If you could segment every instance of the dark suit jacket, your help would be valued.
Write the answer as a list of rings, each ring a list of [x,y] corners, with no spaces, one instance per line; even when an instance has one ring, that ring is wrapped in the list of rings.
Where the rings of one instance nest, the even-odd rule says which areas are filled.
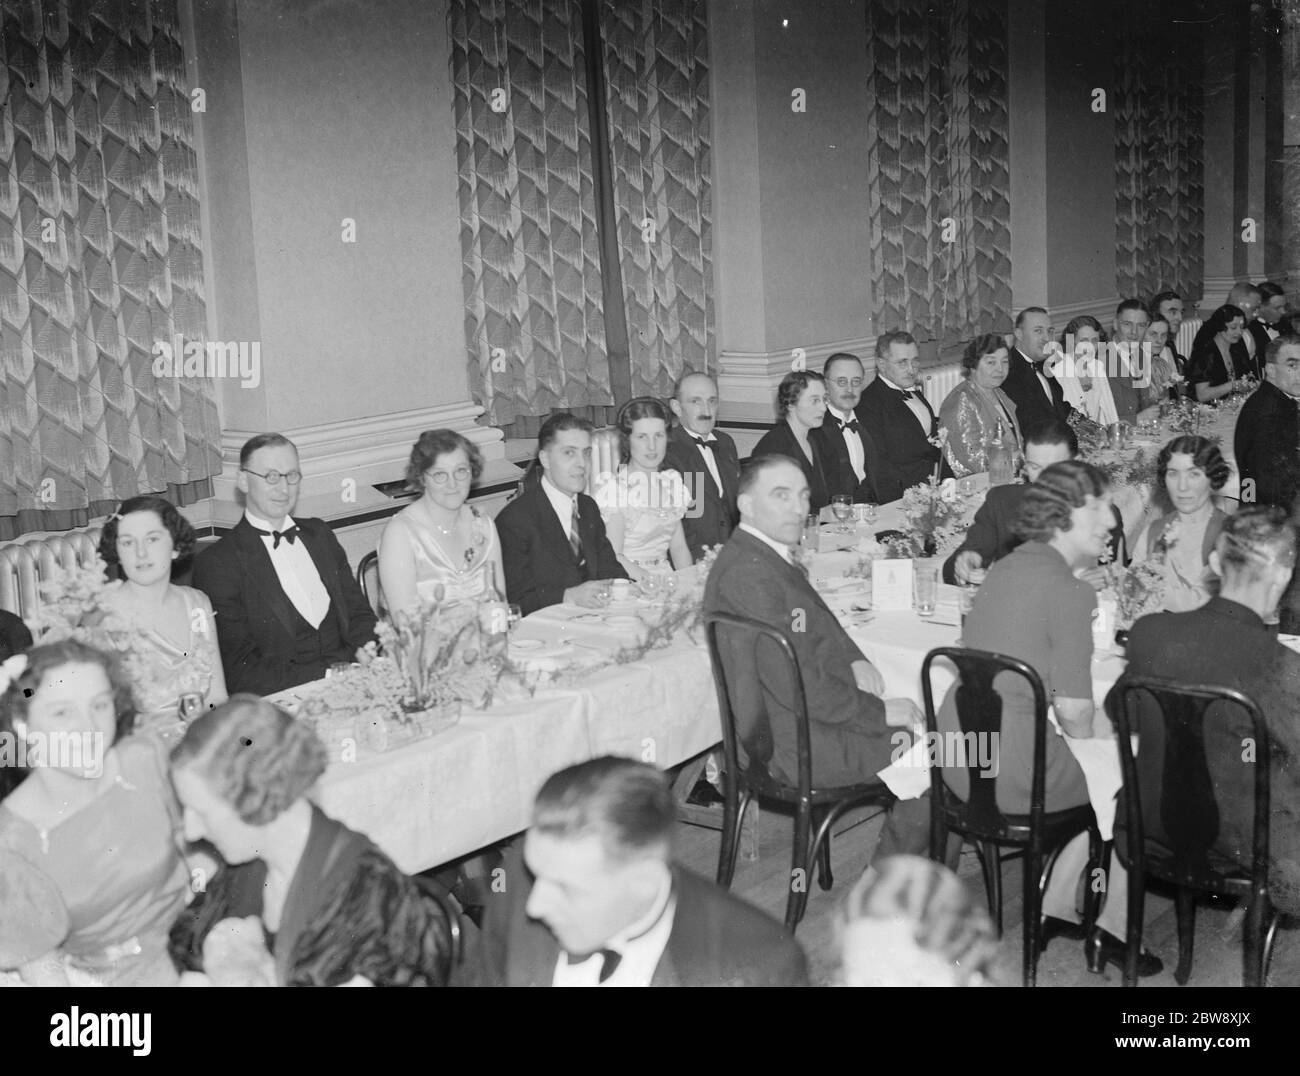
[[[1050,404],[1029,359],[1016,348],[1011,348],[1007,377],[1000,387],[1016,405],[1016,417],[1023,435],[1027,435],[1032,428],[1048,420],[1056,418],[1067,421],[1072,409],[1064,399],[1063,389],[1055,377],[1047,377],[1052,396]]]
[[[954,568],[957,556],[964,551],[971,550],[980,553],[985,569],[1004,557],[1023,541],[1016,532],[1016,525],[1028,484],[1014,483],[990,488],[961,544],[944,563],[942,574],[944,581],[950,584],[956,584]],[[1110,558],[1122,564],[1127,563],[1125,536],[1119,510],[1113,507],[1116,524],[1109,534]]]
[[[1243,691],[1260,705],[1272,739],[1270,849],[1273,862],[1271,884],[1274,902],[1293,914],[1300,911],[1300,765],[1300,654],[1292,653],[1269,634],[1258,614],[1236,602],[1217,597],[1193,612],[1156,614],[1139,619],[1130,632],[1127,645],[1128,674],[1170,677],[1184,683],[1213,683]],[[1208,772],[1189,769],[1176,775],[1187,791],[1186,809],[1196,810],[1217,799],[1219,826],[1214,849],[1238,862],[1249,864],[1253,813],[1253,768],[1241,765],[1243,741],[1252,735],[1251,726],[1236,708],[1224,720],[1214,721],[1214,707],[1207,716],[1204,741]],[[1159,769],[1152,771],[1150,765],[1164,761],[1163,735],[1157,718],[1143,708],[1137,725],[1143,747],[1137,758],[1140,780],[1158,779]],[[1147,819],[1148,837],[1154,827],[1159,833],[1159,820]],[[1117,818],[1116,839],[1121,848],[1121,819]]]
[[[938,432],[938,417],[922,394],[921,400],[932,417],[930,434],[924,431],[902,395],[877,376],[863,391],[856,412],[859,421],[868,427],[879,449],[879,466],[873,480],[879,500],[882,504],[898,500],[906,489],[928,481],[939,463],[941,479],[954,476],[940,449],[927,440]]]
[[[526,483],[517,496],[502,508],[495,521],[501,544],[508,601],[519,604],[524,615],[563,601],[565,590],[587,581],[627,578],[627,573],[619,562],[608,539],[598,504],[585,494],[579,494],[579,534],[584,554],[584,563],[580,566],[574,555],[568,536],[539,481]]]
[[[1279,505],[1290,512],[1300,490],[1300,415],[1296,401],[1267,380],[1247,399],[1239,414],[1234,436],[1235,459],[1242,485],[1242,501],[1248,501],[1247,481],[1254,482],[1254,503]]]
[[[819,787],[868,781],[891,761],[892,729],[885,725],[883,700],[858,689],[850,664],[865,658],[804,575],[756,537],[739,529],[720,553],[706,582],[703,611],[738,615],[783,628],[790,634],[803,678],[809,717],[813,782]],[[792,685],[771,643],[746,649],[722,633],[719,637],[721,655],[734,695],[741,740],[750,755],[767,763],[775,776],[794,782],[799,773]]]
[[[724,487],[721,497],[704,458],[704,454],[693,437],[682,426],[676,426],[669,432],[665,466],[681,473],[696,499],[682,521],[684,534],[693,559],[699,560],[705,547],[724,544],[730,536],[738,520],[737,500],[739,480],[738,452],[730,435],[715,430],[713,435],[717,440],[711,449]]]
[[[1246,327],[1246,332],[1250,333],[1255,343],[1255,353],[1253,361],[1255,376],[1262,379],[1265,365],[1265,353],[1270,341],[1270,337],[1264,323],[1257,318],[1251,321]]]
[[[811,464],[786,420],[780,420],[762,437],[753,450],[752,456],[771,454],[785,455],[800,465],[809,484],[810,496],[809,512],[817,512],[830,503],[831,492],[829,484],[830,475],[827,464],[817,444],[810,435],[809,439],[814,458]]]
[[[302,543],[308,550],[329,596],[342,641],[340,650],[309,663],[298,662],[293,605],[284,592],[263,541],[245,517],[227,534],[195,557],[192,584],[208,595],[214,610],[227,687],[230,693],[243,692],[266,695],[323,677],[332,662],[352,661],[356,650],[375,639],[376,617],[351,571],[346,555],[327,523],[319,519],[295,519]]]
[[[0,610],[0,661],[6,660],[10,657],[24,652],[32,646],[33,638],[22,619],[16,615],[5,610]]]
[[[798,944],[775,919],[710,882],[675,865],[673,873],[677,904],[667,945],[652,978],[651,986],[807,986],[806,959]],[[497,986],[551,986],[560,952],[556,939],[544,924],[527,918],[526,905],[533,881],[518,853],[507,863],[504,889],[489,896],[483,931],[458,975],[458,985]]]
[[[874,475],[880,470],[881,451],[873,435],[859,419],[858,436],[864,451],[864,479],[859,482],[853,469],[847,445],[834,416],[828,411],[821,426],[810,431],[810,437],[826,467],[829,495],[844,494],[851,495],[855,503],[879,503],[881,499],[876,488]]]

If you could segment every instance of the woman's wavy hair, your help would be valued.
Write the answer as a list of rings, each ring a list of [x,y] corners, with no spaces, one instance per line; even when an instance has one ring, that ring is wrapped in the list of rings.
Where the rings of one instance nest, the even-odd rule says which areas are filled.
[[[1245,313],[1238,306],[1231,304],[1224,304],[1215,310],[1206,322],[1202,331],[1212,337],[1226,330],[1229,323],[1233,320],[1239,318],[1245,321]]]
[[[777,401],[778,419],[785,419],[790,410],[794,407],[805,390],[815,381],[825,385],[825,380],[822,374],[808,370],[791,372],[785,375],[778,387]]]
[[[112,688],[116,722],[114,743],[132,732],[136,716],[136,706],[130,683],[115,655],[74,639],[66,639],[35,646],[26,651],[27,662],[25,670],[0,694],[0,735],[16,743],[19,738],[14,726],[16,722],[26,721],[31,703],[49,671],[71,664],[96,664],[103,668]],[[29,769],[13,764],[0,765],[0,801],[25,779]]]
[[[1216,493],[1224,488],[1231,474],[1231,466],[1224,458],[1218,446],[1207,438],[1194,435],[1181,435],[1168,442],[1158,454],[1155,469],[1154,499],[1164,512],[1174,512],[1174,507],[1166,486],[1166,477],[1173,454],[1185,454],[1192,457],[1194,466],[1202,470],[1210,481],[1212,490]]]
[[[177,556],[173,565],[173,571],[182,569],[194,554],[197,541],[195,529],[173,504],[164,498],[153,495],[140,495],[124,501],[115,514],[109,518],[102,530],[98,547],[98,553],[107,566],[109,577],[124,578],[116,546],[120,521],[128,515],[148,511],[156,514],[171,537]]]
[[[1077,336],[1079,328],[1088,327],[1099,333],[1099,344],[1108,341],[1108,335],[1098,319],[1090,315],[1083,314],[1072,318],[1065,327],[1058,341],[1064,353],[1066,351],[1068,339],[1072,336]]]
[[[312,731],[272,703],[251,694],[239,694],[193,721],[170,757],[173,770],[189,770],[205,780],[214,792],[231,805],[245,824],[267,825],[307,793],[325,771],[329,759],[325,747]]]
[[[1088,496],[1101,497],[1111,486],[1104,473],[1090,464],[1075,459],[1054,464],[1042,471],[1037,481],[1030,484],[1024,495],[1016,530],[1024,541],[1049,541],[1057,532],[1070,531],[1072,510],[1085,506]]]
[[[424,493],[423,478],[440,457],[461,450],[466,454],[471,470],[471,485],[478,481],[484,466],[483,456],[475,444],[459,433],[449,429],[441,428],[423,432],[412,447],[405,475],[407,489],[420,493]]]
[[[617,413],[616,424],[620,435],[619,440],[620,462],[625,464],[630,461],[630,439],[634,422],[641,419],[661,419],[665,425],[665,433],[673,427],[674,416],[668,405],[658,398],[645,396],[634,398],[624,403]],[[661,471],[666,465],[666,455],[660,466]]]
[[[978,366],[983,357],[994,353],[999,350],[1008,350],[1008,346],[1004,335],[999,333],[984,333],[972,339],[965,348],[962,357],[963,376],[969,378]]]
[[[849,893],[842,910],[841,930],[862,919],[901,920],[910,926],[915,945],[949,963],[965,984],[979,976],[992,981],[998,954],[997,934],[985,906],[974,898],[955,873],[943,865],[919,856],[896,854],[867,869]]]

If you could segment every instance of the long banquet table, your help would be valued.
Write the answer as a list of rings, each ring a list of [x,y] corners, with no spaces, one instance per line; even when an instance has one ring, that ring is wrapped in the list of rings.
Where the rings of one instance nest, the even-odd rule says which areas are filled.
[[[719,718],[707,655],[702,645],[683,639],[632,664],[599,668],[540,688],[532,698],[496,704],[482,713],[466,709],[457,725],[410,746],[349,762],[333,761],[314,794],[326,812],[376,840],[405,871],[420,871],[463,856],[524,830],[536,791],[551,772],[606,752],[645,759],[663,767],[673,766],[716,745],[720,739]],[[853,639],[884,676],[887,696],[908,698],[921,705],[920,664],[930,648],[957,643],[959,629],[925,621],[912,612],[855,614],[845,606],[844,621]],[[633,639],[626,619],[632,608],[597,613],[558,605],[526,617],[515,631],[530,661],[559,665],[601,660],[601,653]],[[1119,775],[1112,743],[1097,740],[1069,742],[1090,780],[1090,792],[1104,825]],[[825,552],[813,559],[813,578],[825,588],[832,608],[854,594],[841,577],[838,593],[831,586],[858,557],[850,552]],[[1150,494],[1129,486],[1117,494],[1131,543],[1146,517]],[[1099,703],[1124,666],[1116,654],[1102,653],[1093,662],[1094,694]],[[1236,409],[1215,412],[1202,431],[1217,436],[1230,462]],[[903,520],[898,503],[882,506],[876,523],[845,537],[850,545],[867,533],[898,527]],[[936,697],[941,698],[952,676],[942,671],[935,676]],[[823,549],[840,541],[826,525],[822,528]],[[982,499],[982,490],[966,504],[968,520]],[[924,773],[904,775],[919,792]],[[1142,446],[1153,463],[1159,444],[1152,442]],[[1236,495],[1236,476],[1223,493]]]

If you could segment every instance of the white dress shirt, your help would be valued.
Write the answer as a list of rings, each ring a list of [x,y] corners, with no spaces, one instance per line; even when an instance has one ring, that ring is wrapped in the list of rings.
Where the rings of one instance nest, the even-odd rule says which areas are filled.
[[[860,483],[865,477],[865,455],[862,440],[859,434],[852,430],[846,428],[839,431],[848,449],[850,461],[857,479]],[[828,411],[831,417],[845,423],[856,420],[856,415],[851,412],[845,413],[828,405]]]
[[[749,523],[741,522],[737,528],[755,537],[774,550],[788,563],[794,564],[793,556],[789,547],[783,543],[773,540]]]
[[[281,540],[275,549],[272,534],[259,535],[270,558],[283,591],[300,614],[314,629],[318,629],[328,612],[330,604],[329,594],[321,579],[318,569],[300,535],[292,542]],[[270,523],[245,510],[245,518],[254,528],[267,532],[274,530]],[[282,533],[297,525],[291,516],[286,517],[277,529]]]
[[[676,908],[676,897],[669,874],[662,890],[646,914],[610,940],[604,948],[621,954],[621,959],[615,971],[602,983],[599,978],[604,966],[603,956],[598,952],[571,964],[569,954],[560,952],[552,982],[553,987],[649,987],[665,950],[672,930]]]
[[[571,534],[573,527],[573,518],[578,495],[565,493],[552,484],[547,476],[543,475],[541,482],[541,486],[560,521],[562,530],[567,537]]]
[[[927,439],[931,436],[934,416],[925,402],[915,396],[908,396],[905,401],[906,404],[920,423]],[[899,392],[920,392],[919,389],[906,390],[896,384],[882,374],[879,375],[884,383]]]
[[[1269,340],[1271,341],[1277,338],[1280,334],[1279,330],[1261,319],[1257,318],[1256,320],[1264,329]],[[1248,332],[1242,335],[1249,336],[1252,335]]]
[[[724,495],[723,485],[718,468],[713,445],[704,443],[702,439],[691,430],[685,429],[687,436],[691,438],[701,451],[707,467],[713,479],[720,497]]]

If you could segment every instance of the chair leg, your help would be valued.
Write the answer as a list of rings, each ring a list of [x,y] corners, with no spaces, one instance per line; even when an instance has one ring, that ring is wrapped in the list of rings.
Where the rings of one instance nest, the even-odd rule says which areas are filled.
[[[808,894],[809,876],[809,853],[811,822],[811,809],[806,803],[799,803],[796,813],[790,877],[788,881],[789,889],[785,919],[785,928],[793,934],[804,914]]]
[[[1178,939],[1178,962],[1174,975],[1176,982],[1180,985],[1185,985],[1189,980],[1193,961],[1195,921],[1195,891],[1180,886],[1176,893],[1176,912]]]
[[[1023,982],[1026,987],[1036,986],[1036,968],[1040,935],[1039,925],[1041,916],[1041,890],[1042,854],[1034,850],[1026,848],[1023,865]]]
[[[742,827],[750,799],[748,790],[736,795],[737,790],[728,783],[723,809],[723,825],[719,853],[719,862],[717,874],[717,883],[725,888],[729,889],[732,883]]]
[[[1281,917],[1276,909],[1270,909],[1269,923],[1265,938],[1264,945],[1262,971],[1262,981],[1266,983],[1275,939]]]
[[[825,831],[819,842],[817,850],[817,869],[819,885],[823,891],[829,891],[833,885],[833,879],[831,861],[831,836],[830,827],[826,826]]]
[[[1001,864],[999,848],[992,843],[978,840],[973,842],[981,863],[990,915],[1000,939],[1002,932]]]
[[[1263,987],[1266,941],[1271,914],[1270,903],[1267,894],[1255,893],[1250,900],[1243,929],[1243,985],[1247,987]]]

